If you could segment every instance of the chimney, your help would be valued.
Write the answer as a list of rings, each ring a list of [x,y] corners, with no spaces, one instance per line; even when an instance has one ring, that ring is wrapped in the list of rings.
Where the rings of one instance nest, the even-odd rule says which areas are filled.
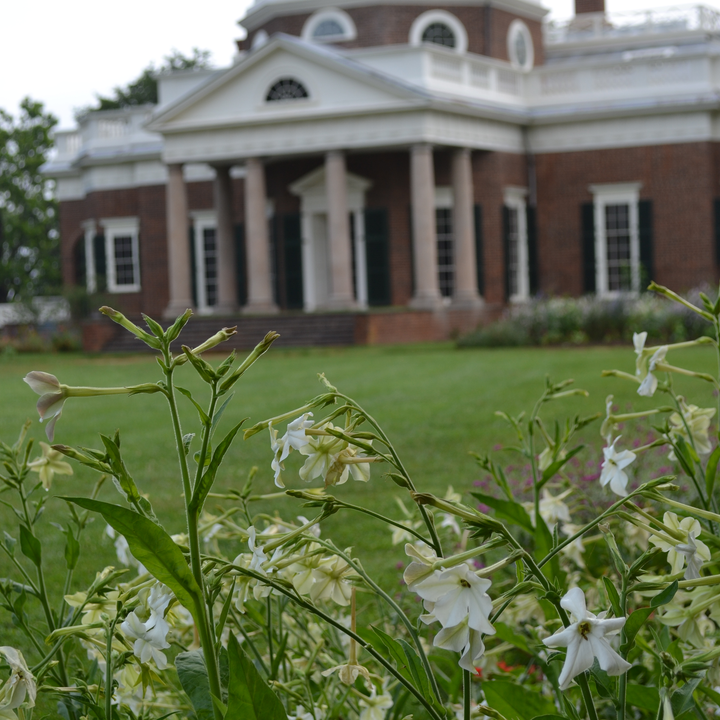
[[[578,15],[588,13],[605,13],[605,0],[575,0],[575,14]]]

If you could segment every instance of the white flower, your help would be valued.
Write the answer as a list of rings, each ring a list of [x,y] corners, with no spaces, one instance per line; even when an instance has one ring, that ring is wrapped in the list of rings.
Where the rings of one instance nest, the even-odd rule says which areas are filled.
[[[469,615],[460,624],[450,627],[443,627],[436,635],[433,642],[434,646],[462,654],[457,665],[470,672],[474,672],[476,663],[486,650],[482,638],[482,633],[469,627]]]
[[[116,551],[117,558],[121,564],[127,567],[137,567],[139,576],[147,573],[147,569],[131,554],[128,542],[123,535],[117,534],[111,526],[107,524],[105,532],[108,537],[113,540]]]
[[[427,578],[434,572],[432,567],[438,558],[433,549],[423,543],[419,543],[415,545],[408,543],[405,546],[405,553],[415,561],[408,565],[404,572],[403,578],[409,590],[414,592],[421,581]]]
[[[652,397],[657,389],[658,381],[653,373],[656,371],[656,366],[664,361],[668,348],[667,346],[660,346],[651,357],[647,367],[647,373],[642,377],[642,381],[637,391],[640,396]],[[641,374],[643,369],[641,368]]]
[[[254,526],[250,526],[248,529],[248,546],[253,555],[248,569],[264,574],[266,573],[262,565],[267,561],[267,557],[262,547],[258,546],[256,543],[256,530]]]
[[[539,505],[540,514],[550,530],[551,533],[558,521],[570,522],[569,507],[564,503],[564,499],[572,493],[572,487],[556,496],[553,496],[547,489],[543,489]],[[530,517],[532,525],[535,526],[535,517],[534,504],[530,502],[528,503],[523,503]]]
[[[313,584],[310,589],[310,595],[314,603],[321,599],[330,599],[339,605],[344,606],[349,605],[352,591],[348,578],[354,575],[354,571],[344,559],[335,556],[321,562],[318,567],[312,570]]]
[[[648,333],[646,332],[639,333],[634,333],[633,338],[634,350],[637,356],[641,356],[643,354],[644,348]]]
[[[40,397],[36,405],[41,421],[49,420],[46,430],[46,435],[51,443],[54,438],[54,430],[56,422],[60,418],[67,395],[66,387],[61,385],[55,376],[41,371],[32,371],[25,376],[24,380]]]
[[[338,676],[342,683],[346,685],[353,685],[360,674],[370,683],[370,678],[369,671],[363,665],[347,663],[336,666],[322,672],[322,677],[329,677],[333,672],[338,671]]]
[[[559,680],[561,690],[565,690],[576,676],[591,668],[595,657],[598,661],[600,666],[610,676],[620,675],[632,667],[614,651],[606,638],[619,632],[626,622],[626,618],[604,619],[605,612],[597,617],[586,609],[585,597],[581,589],[576,587],[570,590],[561,600],[561,606],[573,614],[575,622],[542,641],[549,648],[567,647],[567,656]]]
[[[134,610],[126,618],[120,627],[124,634],[129,638],[135,640],[133,648],[135,656],[142,662],[147,663],[152,657],[159,670],[167,668],[167,657],[160,651],[171,646],[166,639],[169,629],[169,625],[160,615],[153,613],[148,621],[142,622]]]
[[[576,563],[579,567],[584,568],[585,566],[583,555],[585,549],[583,538],[581,535],[571,543],[563,548],[562,553],[564,556],[569,558]],[[563,534],[570,537],[580,530],[581,526],[570,523],[564,523],[562,530]]]
[[[288,715],[288,720],[323,720],[324,716],[324,711],[320,708],[316,707],[314,713],[305,710],[304,705],[298,705],[295,710],[295,715]]]
[[[37,693],[35,678],[29,669],[21,652],[9,646],[0,646],[0,653],[10,667],[11,673],[9,678],[0,688],[0,712],[14,710],[24,704],[29,708],[34,707]]]
[[[673,712],[671,700],[670,695],[666,689],[663,695],[662,708],[663,712],[662,716],[662,720],[675,720],[674,712]]]
[[[488,634],[494,634],[495,631],[488,618],[492,611],[492,602],[486,591],[491,585],[491,581],[477,576],[465,562],[445,570],[439,570],[415,585],[414,590],[422,599],[432,603],[431,613],[446,629],[457,625],[467,618],[469,628]]]
[[[687,561],[687,568],[685,574],[685,579],[697,579],[703,563],[709,561],[711,556],[708,547],[701,541],[696,539],[700,534],[702,529],[698,520],[690,517],[683,518],[680,522],[674,512],[666,512],[663,517],[663,524],[684,536],[684,541],[676,542],[673,538],[673,544],[655,535],[651,536],[649,542],[667,552],[672,574],[679,573]]]
[[[358,701],[362,709],[359,716],[359,720],[384,720],[387,710],[392,707],[393,703],[392,697],[388,694],[377,695],[375,686],[373,684],[370,696],[364,696]]]
[[[670,431],[671,435],[682,437],[688,442],[692,441],[697,452],[701,455],[710,454],[712,447],[708,435],[710,420],[715,414],[715,408],[700,408],[693,404],[688,405],[683,397],[679,397],[682,415],[676,412],[669,417],[672,427]],[[671,450],[669,459],[676,460],[675,453]]]
[[[64,457],[61,453],[44,442],[40,442],[42,453],[41,457],[29,463],[28,466],[33,472],[37,472],[45,490],[49,490],[55,474],[62,475],[73,475],[73,468],[66,462],[60,459]]]
[[[285,436],[282,439],[287,447],[298,450],[300,450],[310,442],[305,430],[312,427],[313,423],[309,418],[313,418],[313,412],[308,412],[288,424]]]
[[[363,451],[348,447],[344,447],[335,457],[325,475],[325,487],[344,484],[351,475],[354,481],[364,482],[368,482],[370,477],[370,463],[366,462],[353,462],[353,460],[359,459],[367,457]]]
[[[301,454],[306,455],[307,459],[300,471],[300,478],[307,482],[319,476],[326,477],[337,457],[347,446],[346,442],[331,435],[324,436],[312,436],[306,444],[300,448]],[[336,429],[331,424],[327,423],[320,428],[321,430]]]
[[[609,484],[612,491],[620,496],[626,496],[628,479],[624,469],[636,459],[636,455],[632,451],[626,450],[619,452],[615,451],[615,443],[620,439],[619,435],[609,446],[603,449],[604,458],[600,479],[600,483],[604,487]]]

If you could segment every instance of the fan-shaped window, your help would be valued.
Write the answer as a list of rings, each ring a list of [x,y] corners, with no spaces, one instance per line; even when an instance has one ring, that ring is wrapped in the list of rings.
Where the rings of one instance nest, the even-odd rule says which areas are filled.
[[[293,78],[282,78],[272,85],[267,94],[266,99],[267,102],[290,100],[308,98],[309,95],[305,87],[299,82]]]
[[[450,27],[443,23],[437,22],[433,22],[426,27],[422,35],[422,41],[442,45],[453,49],[456,45],[456,39],[454,34]]]
[[[337,20],[333,19],[324,19],[313,29],[313,38],[322,38],[334,36],[342,36],[345,34],[345,30]]]

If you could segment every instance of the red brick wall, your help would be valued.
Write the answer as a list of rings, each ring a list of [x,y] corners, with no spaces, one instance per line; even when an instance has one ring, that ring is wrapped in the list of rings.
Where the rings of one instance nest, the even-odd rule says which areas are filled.
[[[396,5],[350,8],[346,10],[356,24],[357,38],[352,41],[336,43],[339,47],[356,48],[408,43],[410,30],[413,22],[418,16],[432,8],[428,6]],[[507,60],[507,31],[512,20],[519,16],[500,10],[483,6],[443,6],[442,9],[454,15],[464,24],[468,37],[468,48],[470,52]],[[311,13],[303,13],[274,18],[249,33],[246,40],[238,42],[239,50],[250,49],[255,33],[262,29],[270,35],[280,32],[300,37],[304,23]],[[540,22],[522,18],[530,29],[535,49],[535,64],[542,64],[542,31]],[[490,26],[489,34],[490,46],[486,47],[488,17]]]
[[[713,198],[718,192],[715,170],[718,144],[694,143],[660,146],[536,155],[538,206],[538,239],[541,289],[546,293],[579,295],[582,291],[580,204],[593,201],[588,185],[604,183],[641,182],[640,198],[653,200],[653,232],[655,280],[676,290],[683,290],[717,278],[713,240]]]

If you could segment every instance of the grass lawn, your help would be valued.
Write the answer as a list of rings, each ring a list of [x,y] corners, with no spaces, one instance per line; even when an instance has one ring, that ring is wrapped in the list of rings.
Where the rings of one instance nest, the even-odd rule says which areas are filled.
[[[425,345],[269,352],[237,385],[235,396],[221,423],[226,428],[247,415],[247,425],[294,408],[321,391],[315,374],[324,371],[329,380],[375,415],[395,444],[419,490],[443,493],[449,483],[458,491],[468,492],[480,473],[468,451],[489,451],[498,443],[512,444],[513,438],[505,423],[493,414],[501,409],[513,414],[530,411],[548,373],[553,380],[572,378],[591,393],[588,399],[576,397],[548,405],[545,417],[604,412],[604,398],[611,392],[622,409],[632,402],[635,409],[651,408],[654,400],[637,397],[634,383],[599,376],[602,369],[615,368],[634,372],[633,348],[455,350],[451,345]],[[123,456],[141,491],[148,493],[163,524],[171,534],[184,530],[183,505],[166,405],[160,395],[69,400],[56,430],[56,443],[101,447],[98,433],[110,434],[121,428]],[[30,370],[45,370],[69,385],[125,385],[158,380],[160,371],[152,356],[0,356],[0,439],[11,444],[25,419],[33,418],[31,436],[44,441],[44,428],[36,420],[36,397],[21,378]],[[367,516],[333,515],[323,532],[341,547],[351,546],[367,567],[379,572],[385,584],[397,583],[396,563],[404,558],[401,547],[389,550],[389,531]],[[214,489],[241,487],[251,466],[259,466],[255,491],[272,493],[271,454],[266,432],[245,441],[239,439],[229,453]],[[332,491],[349,501],[368,505],[397,517],[399,513],[392,498],[404,492],[382,475],[383,466],[374,466],[369,484],[349,483]],[[65,571],[62,534],[48,522],[62,522],[67,512],[62,502],[51,497],[46,508],[44,561],[54,598],[58,598]],[[96,570],[117,562],[111,542],[103,536],[104,522],[96,519],[84,536],[81,562],[72,591],[83,589]],[[51,494],[88,495],[96,476],[85,468],[77,466],[73,477],[56,477]],[[671,355],[672,364],[713,372],[716,363],[712,349],[700,348]],[[704,407],[711,404],[706,388],[695,381],[679,377],[675,386]],[[290,517],[311,512],[289,498],[261,509]],[[202,394],[202,386],[193,369],[187,365],[178,371],[178,383]],[[198,430],[195,413],[189,402],[180,396],[184,433]],[[0,609],[0,644],[12,644],[14,635],[8,614]],[[300,467],[297,453],[287,461],[286,485],[293,487],[305,486],[291,471]],[[0,507],[0,527],[17,537],[17,526],[8,508]],[[586,431],[595,447],[581,456],[584,461],[600,453],[599,424]],[[122,502],[109,481],[102,491],[102,499]],[[7,559],[0,554],[0,579],[11,574]]]

